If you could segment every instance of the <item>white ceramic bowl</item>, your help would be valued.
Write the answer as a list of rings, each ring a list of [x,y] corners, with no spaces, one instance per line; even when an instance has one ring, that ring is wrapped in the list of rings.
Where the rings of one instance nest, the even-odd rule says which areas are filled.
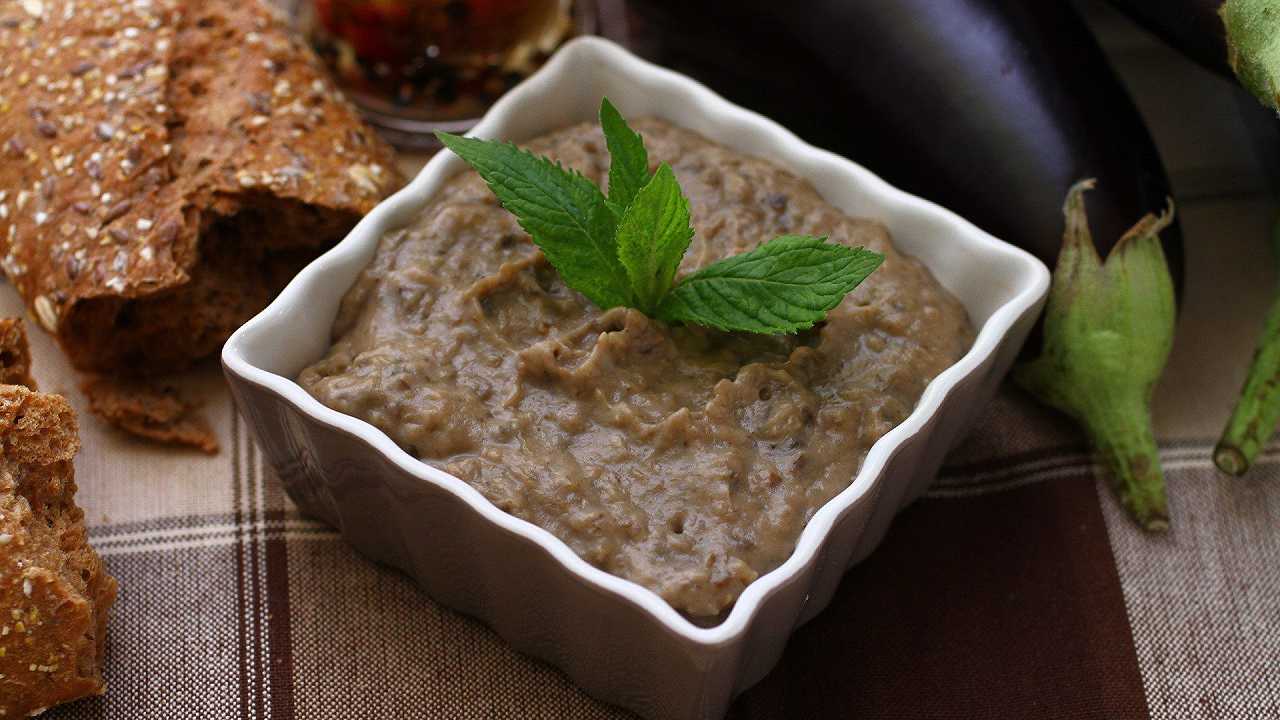
[[[719,718],[735,695],[759,680],[776,663],[791,631],[826,606],[846,569],[873,551],[896,512],[924,492],[950,446],[966,429],[1006,372],[1039,312],[1050,280],[1044,264],[932,203],[896,190],[862,167],[803,142],[777,124],[728,102],[686,77],[656,67],[603,40],[583,37],[568,44],[539,72],[501,99],[475,128],[474,135],[520,141],[593,117],[604,94],[628,116],[657,115],[748,154],[765,157],[808,179],[827,200],[852,215],[875,217],[887,224],[898,247],[922,260],[944,286],[962,301],[979,332],[970,352],[929,384],[909,418],[874,444],[850,486],[818,511],[805,529],[791,558],[747,587],[725,620],[712,628],[694,625],[651,591],[591,566],[550,533],[497,509],[471,486],[408,455],[374,426],[321,405],[292,380],[327,351],[339,302],[372,257],[381,235],[412,220],[449,177],[465,168],[450,152],[437,155],[409,185],[366,216],[344,241],[304,269],[269,307],[237,331],[225,346],[222,361],[239,407],[295,501],[304,511],[336,525],[359,552],[410,573],[435,600],[484,620],[516,648],[557,665],[589,693],[654,718]]]

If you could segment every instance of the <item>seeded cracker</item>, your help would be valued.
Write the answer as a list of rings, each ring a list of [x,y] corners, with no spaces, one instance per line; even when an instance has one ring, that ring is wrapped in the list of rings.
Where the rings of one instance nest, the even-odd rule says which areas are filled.
[[[73,458],[79,448],[76,416],[62,396],[35,392],[27,386],[0,384],[0,717],[23,717],[57,704],[105,691],[101,669],[108,611],[116,596],[116,581],[106,573],[98,555],[88,546],[81,508],[76,507]],[[9,362],[15,357],[0,352],[0,376],[11,377],[16,367]],[[20,323],[6,319],[6,337],[15,332],[26,346]]]
[[[91,412],[130,434],[158,442],[193,447],[209,454],[217,454],[219,447],[217,437],[194,403],[185,400],[175,387],[148,380],[137,380],[96,377],[87,380],[80,386],[89,399]]]
[[[344,235],[357,219],[399,184],[390,149],[372,133],[328,81],[313,53],[262,2],[229,0],[0,0],[0,264],[42,327],[53,333],[78,369],[115,373],[152,373],[176,370],[216,351],[231,331],[263,306],[303,264]]]

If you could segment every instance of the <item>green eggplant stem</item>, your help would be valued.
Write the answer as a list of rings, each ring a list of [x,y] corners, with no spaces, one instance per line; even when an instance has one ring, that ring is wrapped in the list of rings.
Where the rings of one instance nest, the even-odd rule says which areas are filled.
[[[1105,407],[1089,414],[1090,421],[1086,423],[1087,433],[1100,458],[1107,467],[1110,484],[1121,503],[1136,521],[1147,531],[1162,532],[1170,528],[1164,477],[1159,457],[1159,451],[1152,427],[1149,403],[1140,397],[1106,399]]]
[[[1015,368],[1013,379],[1041,401],[1070,415],[1082,426],[1107,471],[1108,481],[1119,501],[1139,525],[1149,531],[1166,531],[1170,525],[1165,485],[1150,413],[1151,397],[1173,343],[1175,303],[1171,278],[1158,235],[1172,220],[1172,204],[1164,214],[1143,216],[1115,245],[1105,260],[1098,255],[1087,221],[1083,194],[1094,186],[1090,179],[1072,186],[1064,204],[1065,231],[1046,306],[1041,355]]]
[[[1278,295],[1268,312],[1261,337],[1240,396],[1214,452],[1214,461],[1218,468],[1227,473],[1238,476],[1247,471],[1280,422],[1280,295]],[[1273,233],[1273,250],[1280,257],[1280,224]]]

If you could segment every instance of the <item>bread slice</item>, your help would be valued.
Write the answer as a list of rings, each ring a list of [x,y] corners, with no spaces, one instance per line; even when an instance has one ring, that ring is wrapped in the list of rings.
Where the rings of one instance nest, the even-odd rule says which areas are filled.
[[[0,385],[0,717],[23,717],[60,703],[105,691],[101,669],[108,612],[116,596],[116,581],[107,574],[97,553],[88,545],[82,510],[76,505],[73,458],[80,447],[75,412],[63,397],[36,392],[25,385]],[[0,351],[0,376],[11,377],[16,366],[12,356]],[[18,321],[5,321],[6,337],[20,336],[23,348],[27,345]]]
[[[43,0],[0,3],[0,264],[42,326],[55,335],[77,369],[113,373],[160,373],[179,369],[215,352],[231,331],[263,307],[304,264],[345,235],[356,221],[401,183],[390,148],[373,133],[330,82],[311,49],[289,31],[286,21],[260,0]]]

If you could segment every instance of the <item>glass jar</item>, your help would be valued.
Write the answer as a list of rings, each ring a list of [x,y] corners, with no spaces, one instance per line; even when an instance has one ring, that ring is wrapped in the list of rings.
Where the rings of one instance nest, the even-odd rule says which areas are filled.
[[[465,132],[496,99],[542,64],[561,43],[576,34],[593,32],[593,3],[588,0],[310,0],[299,7],[299,24],[346,94],[392,142],[405,149],[429,149],[437,147],[433,131]]]

